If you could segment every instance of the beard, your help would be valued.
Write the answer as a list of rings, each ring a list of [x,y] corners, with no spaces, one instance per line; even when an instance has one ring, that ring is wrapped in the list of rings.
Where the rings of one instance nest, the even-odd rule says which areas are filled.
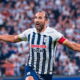
[[[36,30],[39,32],[41,32],[43,29],[45,24],[43,23],[36,22],[35,25]]]

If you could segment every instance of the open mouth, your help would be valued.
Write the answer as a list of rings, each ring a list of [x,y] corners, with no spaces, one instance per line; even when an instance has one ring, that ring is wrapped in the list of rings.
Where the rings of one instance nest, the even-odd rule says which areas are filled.
[[[36,25],[39,25],[41,23],[37,22]]]
[[[37,26],[41,25],[39,24],[41,23],[36,23]]]

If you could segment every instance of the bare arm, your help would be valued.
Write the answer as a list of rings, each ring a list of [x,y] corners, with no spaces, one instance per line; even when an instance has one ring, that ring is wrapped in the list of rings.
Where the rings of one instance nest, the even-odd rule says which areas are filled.
[[[68,41],[70,40],[65,40],[63,43],[63,45],[65,45],[70,48],[76,51],[80,51],[80,44],[74,42]]]
[[[8,42],[20,42],[22,40],[17,36],[19,35],[0,35],[0,40]]]

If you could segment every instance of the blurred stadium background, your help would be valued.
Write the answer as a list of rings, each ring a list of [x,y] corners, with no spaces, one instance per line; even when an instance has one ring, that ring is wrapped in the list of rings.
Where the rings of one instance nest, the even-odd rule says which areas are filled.
[[[40,10],[44,10],[49,13],[48,14],[50,19],[50,26],[57,29],[59,31],[67,38],[72,41],[76,41],[76,42],[80,43],[80,0],[0,0],[0,34],[9,34],[13,35],[18,34],[22,32],[26,29],[34,26],[33,21],[34,14],[37,10],[42,9]],[[12,43],[0,41],[0,80],[22,80],[22,78],[24,75],[24,67],[26,62],[27,62],[29,50],[27,46],[27,43],[23,42],[17,43]],[[55,55],[55,62],[54,67],[53,78],[58,75],[59,76],[67,76],[65,79],[62,79],[61,80],[70,80],[71,78],[70,79],[66,79],[67,78],[71,77],[69,76],[79,76],[80,74],[80,52],[77,52],[70,49],[65,46],[63,46],[59,44],[57,48],[57,51]],[[59,80],[61,79],[55,79],[60,77],[57,77],[53,80]],[[76,77],[78,78],[80,77]]]

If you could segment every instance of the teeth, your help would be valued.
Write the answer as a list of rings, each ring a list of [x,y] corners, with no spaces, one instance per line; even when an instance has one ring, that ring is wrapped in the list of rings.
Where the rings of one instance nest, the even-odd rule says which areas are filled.
[[[37,25],[39,25],[38,23]]]
[[[37,23],[36,21],[36,25],[39,25],[38,21]]]
[[[40,24],[38,22],[35,24]]]

